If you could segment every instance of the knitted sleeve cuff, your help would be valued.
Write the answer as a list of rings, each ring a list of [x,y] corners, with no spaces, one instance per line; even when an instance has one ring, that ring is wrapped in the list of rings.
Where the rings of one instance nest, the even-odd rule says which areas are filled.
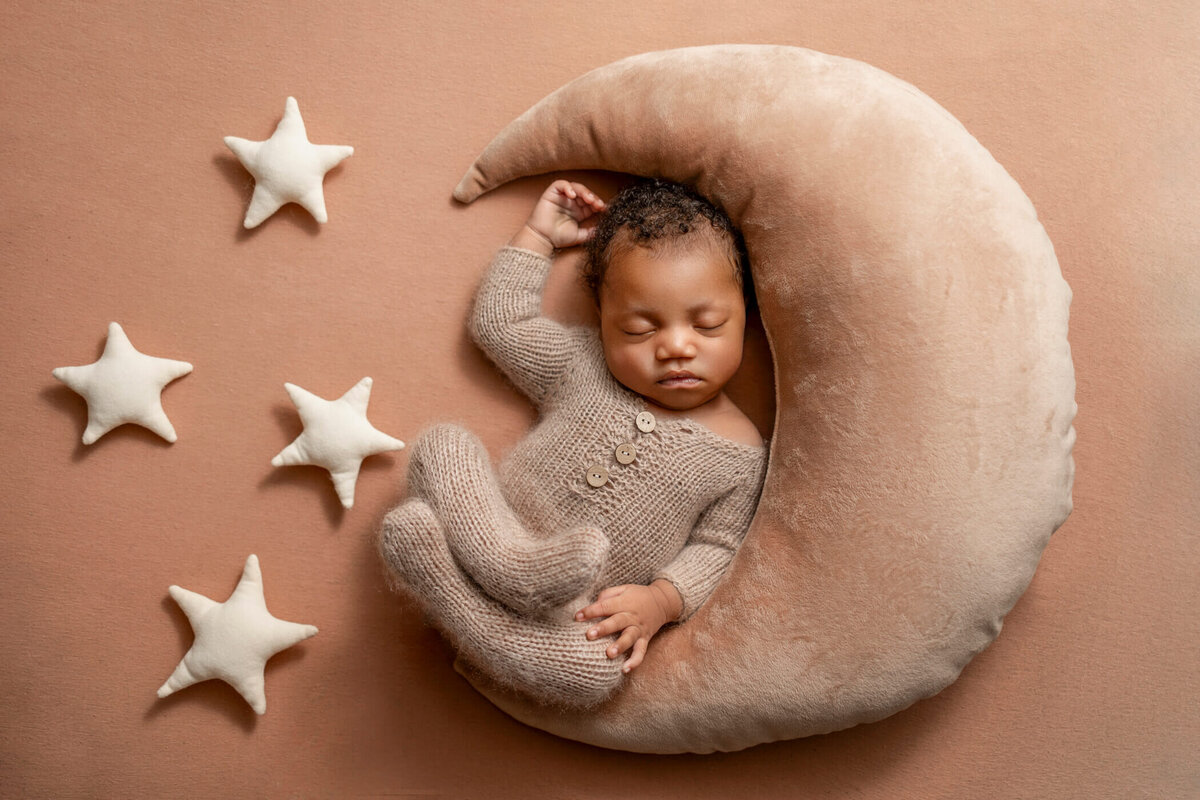
[[[733,556],[733,550],[710,545],[690,545],[669,565],[654,576],[654,580],[663,579],[668,581],[677,589],[682,601],[682,609],[678,621],[682,622],[691,616],[707,600],[725,572]]]

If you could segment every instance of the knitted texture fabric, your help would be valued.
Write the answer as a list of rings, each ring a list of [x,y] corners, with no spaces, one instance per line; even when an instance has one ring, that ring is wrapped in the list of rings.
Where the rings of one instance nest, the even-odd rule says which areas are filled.
[[[734,442],[687,418],[646,415],[645,401],[616,381],[608,370],[596,329],[564,326],[541,315],[541,298],[551,261],[538,253],[509,247],[501,249],[481,283],[468,327],[477,344],[539,408],[539,421],[495,471],[477,437],[456,425],[438,425],[419,436],[410,453],[407,501],[384,518],[382,550],[398,579],[420,598],[467,659],[497,680],[535,698],[556,704],[587,705],[603,699],[621,682],[621,659],[607,659],[603,653],[612,639],[589,642],[583,634],[592,623],[575,623],[570,615],[606,586],[666,579],[676,587],[683,601],[682,622],[704,603],[724,573],[752,520],[765,472],[766,448]]]
[[[408,476],[408,495],[425,499],[440,520],[452,554],[487,595],[524,614],[536,616],[555,609],[590,590],[599,575],[608,551],[608,539],[598,528],[583,525],[556,535],[536,537],[517,519],[502,492],[482,443],[472,433],[455,425],[440,425],[423,432],[411,451]]]

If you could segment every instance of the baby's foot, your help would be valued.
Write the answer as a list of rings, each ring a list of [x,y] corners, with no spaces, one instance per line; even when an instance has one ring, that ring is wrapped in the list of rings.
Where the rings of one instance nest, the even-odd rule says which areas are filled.
[[[394,578],[427,599],[445,576],[441,574],[454,564],[442,564],[448,559],[442,553],[446,547],[439,521],[426,502],[418,498],[410,498],[389,512],[383,520],[379,544],[380,551]]]
[[[608,537],[596,527],[581,526],[558,536],[540,540],[532,540],[507,554],[500,574],[483,579],[480,575],[472,576],[495,598],[511,608],[530,616],[544,616],[592,590],[607,560],[609,545]]]
[[[605,699],[622,682],[621,659],[607,659],[605,649],[614,637],[591,641],[585,638],[586,623],[556,624],[518,616],[485,594],[463,574],[450,552],[437,517],[425,502],[413,497],[384,517],[379,550],[404,585],[414,592],[432,614],[442,631],[463,650],[465,655],[493,679],[544,702],[575,707],[592,705]]]

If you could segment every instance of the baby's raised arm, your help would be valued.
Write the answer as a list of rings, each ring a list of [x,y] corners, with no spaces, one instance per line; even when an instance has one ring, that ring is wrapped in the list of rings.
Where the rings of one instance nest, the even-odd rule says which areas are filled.
[[[582,184],[560,180],[554,182],[541,196],[527,221],[495,258],[479,287],[468,325],[472,338],[524,393],[540,406],[546,391],[572,361],[578,341],[564,325],[541,315],[542,295],[555,249],[573,246],[585,242],[593,230],[580,224],[604,208],[604,202]]]

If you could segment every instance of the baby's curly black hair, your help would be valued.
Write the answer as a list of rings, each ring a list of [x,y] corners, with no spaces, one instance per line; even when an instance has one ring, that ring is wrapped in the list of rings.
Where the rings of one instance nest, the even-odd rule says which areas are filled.
[[[744,295],[748,309],[754,306],[754,294],[745,245],[741,234],[723,210],[690,187],[679,183],[654,178],[642,180],[620,191],[607,206],[587,244],[586,257],[581,267],[581,281],[597,303],[607,269],[614,256],[635,247],[694,246],[693,237],[704,237],[726,251],[736,280]]]

